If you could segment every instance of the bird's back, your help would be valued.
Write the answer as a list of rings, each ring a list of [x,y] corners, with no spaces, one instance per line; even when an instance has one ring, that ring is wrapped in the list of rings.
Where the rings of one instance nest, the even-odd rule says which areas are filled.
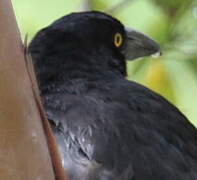
[[[121,79],[114,82],[100,82],[87,84],[82,93],[76,94],[71,93],[46,95],[45,100],[46,108],[48,116],[53,122],[53,129],[56,136],[66,172],[70,175],[70,180],[79,180],[77,179],[91,180],[95,179],[102,180],[135,180],[193,180],[197,179],[197,134],[196,130],[178,110],[161,97],[140,85]]]

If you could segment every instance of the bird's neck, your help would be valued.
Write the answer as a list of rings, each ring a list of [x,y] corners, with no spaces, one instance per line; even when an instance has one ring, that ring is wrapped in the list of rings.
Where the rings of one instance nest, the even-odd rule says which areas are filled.
[[[118,56],[110,52],[103,48],[98,48],[94,50],[90,48],[88,49],[76,49],[65,50],[69,53],[63,53],[56,56],[50,56],[50,62],[47,62],[47,59],[43,59],[46,63],[41,66],[37,66],[36,69],[39,81],[41,91],[45,92],[63,91],[67,90],[71,87],[75,86],[79,88],[84,85],[101,81],[112,81],[118,78],[123,78],[126,74],[126,66],[123,57]]]

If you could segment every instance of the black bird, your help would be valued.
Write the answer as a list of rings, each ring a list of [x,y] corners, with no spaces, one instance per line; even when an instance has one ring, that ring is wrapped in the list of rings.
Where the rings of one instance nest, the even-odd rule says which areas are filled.
[[[101,12],[92,11],[90,12],[73,13],[59,19],[47,27],[38,32],[30,44],[29,48],[35,67],[44,106],[58,144],[59,151],[61,155],[63,167],[68,175],[70,180],[197,180],[197,133],[196,129],[179,110],[162,97],[154,92],[139,84],[126,80],[126,59],[130,59],[129,60],[161,52],[159,46],[152,40],[148,37],[134,30],[126,28],[117,20]]]

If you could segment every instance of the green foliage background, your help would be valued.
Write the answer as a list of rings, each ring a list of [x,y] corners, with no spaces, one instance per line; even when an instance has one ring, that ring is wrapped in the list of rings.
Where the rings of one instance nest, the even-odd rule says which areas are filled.
[[[72,1],[68,0],[60,0],[56,1],[52,0],[13,0],[13,4],[17,18],[17,19],[23,38],[27,33],[30,40],[38,30],[46,26],[56,19],[71,12],[75,11],[84,10],[88,8],[104,11],[107,10],[114,16],[121,20],[123,24],[130,26],[143,32],[151,36],[161,44],[163,55],[159,59],[146,58],[128,63],[128,79],[139,82],[159,93],[167,98],[171,102],[177,106],[189,119],[193,124],[197,125],[197,0],[122,0],[123,4],[116,5],[122,1],[120,0],[76,0]]]

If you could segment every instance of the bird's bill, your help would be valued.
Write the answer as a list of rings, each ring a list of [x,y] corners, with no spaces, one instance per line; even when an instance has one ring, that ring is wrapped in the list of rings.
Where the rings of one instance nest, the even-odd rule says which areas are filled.
[[[135,30],[131,28],[127,28],[126,26],[125,31],[126,29],[126,35],[127,35],[125,44],[122,51],[125,56],[126,60],[131,60],[142,57],[147,56],[154,55],[154,56],[158,55],[158,57],[161,53],[159,44],[147,36],[142,33]]]

